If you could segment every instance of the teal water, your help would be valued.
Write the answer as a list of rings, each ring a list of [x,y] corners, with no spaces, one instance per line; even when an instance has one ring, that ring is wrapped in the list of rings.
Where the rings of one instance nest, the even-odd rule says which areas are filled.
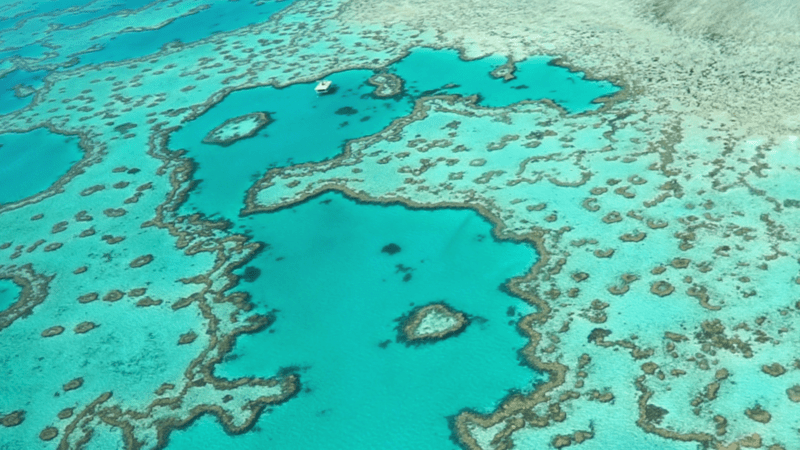
[[[78,55],[81,65],[94,64],[138,58],[157,52],[163,45],[176,41],[187,43],[196,41],[210,36],[216,33],[230,31],[253,24],[267,21],[272,15],[290,5],[292,1],[270,1],[261,3],[254,0],[248,1],[219,1],[207,3],[210,7],[197,13],[182,17],[159,29],[120,34],[103,43],[104,47],[97,51]]]
[[[437,93],[466,95],[481,94],[481,105],[497,107],[506,106],[526,100],[555,99],[570,112],[581,112],[594,109],[593,99],[616,92],[618,88],[610,83],[590,81],[563,68],[550,65],[547,57],[533,58],[518,64],[518,78],[507,83],[490,76],[491,71],[506,61],[502,57],[489,57],[473,61],[461,60],[457,51],[418,48],[390,67],[389,71],[405,79],[406,93],[400,99],[381,99],[370,95],[375,88],[365,82],[374,72],[365,70],[351,70],[327,76],[339,89],[331,95],[319,96],[312,90],[315,83],[299,84],[280,89],[265,87],[234,92],[201,116],[171,136],[170,147],[174,149],[186,149],[199,166],[195,178],[203,181],[183,208],[184,212],[200,211],[210,216],[217,214],[229,219],[234,218],[241,207],[247,188],[269,168],[329,159],[339,155],[347,141],[376,133],[398,118],[411,113],[416,98]],[[269,112],[274,121],[255,136],[224,147],[202,143],[203,137],[212,129],[231,118],[259,111]],[[442,89],[449,84],[458,84],[455,88]]]
[[[4,279],[0,279],[0,312],[4,311],[12,305],[18,300],[21,293],[21,288],[11,280]]]
[[[187,149],[199,166],[196,178],[202,180],[199,188],[192,195],[184,208],[186,212],[201,211],[209,215],[217,213],[229,219],[235,218],[242,206],[246,190],[269,168],[327,159],[337,155],[347,140],[376,133],[397,117],[407,114],[411,109],[409,103],[375,99],[368,95],[375,89],[364,83],[373,73],[366,70],[355,70],[335,74],[328,77],[339,87],[335,95],[319,96],[313,90],[314,84],[299,84],[281,89],[266,87],[233,92],[221,102],[171,136],[170,147]],[[225,147],[200,142],[209,131],[228,119],[257,111],[269,112],[274,121],[254,136]],[[350,115],[336,112],[348,106],[358,112]]]
[[[40,88],[43,84],[44,76],[48,73],[45,71],[39,71],[31,72],[20,70],[15,70],[0,78],[0,115],[7,114],[11,112],[22,108],[30,104],[35,95],[30,95],[26,97],[20,98],[15,95],[14,87],[21,84],[36,88]]]
[[[197,2],[197,6],[206,5],[210,7],[193,14],[178,18],[160,29],[104,35],[91,40],[91,45],[100,45],[100,49],[86,53],[59,55],[63,63],[76,55],[80,61],[75,65],[71,65],[67,70],[72,70],[80,66],[143,57],[156,52],[166,44],[176,41],[187,43],[206,38],[216,33],[231,31],[253,24],[267,21],[274,14],[282,10],[291,4],[291,0],[277,1],[240,0],[235,1]],[[135,10],[155,2],[143,0],[111,2],[70,12],[64,11],[71,7],[86,5],[86,0],[76,1],[42,2],[34,4],[24,13],[16,17],[0,18],[0,30],[14,28],[20,21],[44,14],[52,14],[53,25],[58,25],[66,27],[84,24],[89,21],[126,10]],[[16,48],[22,45],[15,41],[13,32],[9,31],[0,44],[0,60],[16,56],[28,58],[41,58],[53,50],[37,44]]]
[[[573,72],[551,64],[552,58],[545,56],[533,57],[516,64],[515,80],[507,81],[492,77],[490,72],[507,61],[504,57],[492,56],[467,62],[460,59],[457,50],[436,50],[428,48],[418,48],[388,70],[406,80],[406,88],[413,97],[434,93],[467,95],[480,94],[481,105],[489,107],[502,107],[525,100],[551,99],[572,114],[596,109],[601,105],[592,103],[594,99],[615,93],[620,88],[607,81],[587,80],[582,72]],[[442,88],[451,83],[458,87]]]
[[[26,133],[14,133],[0,134],[0,190],[0,204],[17,201],[45,190],[61,177],[67,173],[71,166],[80,160],[83,154],[78,145],[78,138],[55,134],[44,128],[40,128]]]
[[[12,28],[20,22],[37,15],[50,14],[76,6],[88,5],[93,2],[90,0],[69,0],[49,1],[45,0],[29,1],[23,2],[4,2],[4,7],[0,7],[0,30],[7,28]]]
[[[19,48],[14,48],[11,45],[7,46],[7,50],[0,51],[0,60],[7,59],[16,56],[23,58],[38,58],[48,51],[47,47],[37,44],[30,45]]]
[[[153,0],[118,0],[115,2],[111,2],[100,5],[97,9],[87,8],[83,8],[77,11],[57,15],[56,22],[66,27],[82,24],[100,17],[126,10],[135,10],[143,7],[153,2]],[[83,1],[78,1],[77,4],[85,3]]]
[[[495,241],[490,234],[491,225],[471,210],[414,211],[402,207],[359,204],[338,194],[329,193],[301,205],[272,214],[251,216],[239,221],[255,239],[271,245],[250,264],[262,272],[253,283],[242,283],[263,313],[275,310],[277,321],[265,332],[240,337],[231,355],[214,372],[219,376],[234,378],[242,376],[270,377],[285,367],[299,372],[303,389],[299,396],[263,415],[254,431],[234,437],[226,435],[212,417],[199,420],[186,430],[172,433],[169,450],[238,448],[247,449],[372,449],[379,448],[454,449],[447,419],[466,407],[489,413],[510,390],[529,391],[541,376],[519,362],[518,352],[527,342],[514,328],[519,316],[533,310],[523,302],[500,291],[499,286],[508,278],[525,273],[538,257],[530,246]],[[396,319],[416,306],[440,300],[476,318],[462,335],[435,343],[410,348],[396,341]],[[402,250],[392,256],[380,251],[387,244],[396,243]]]

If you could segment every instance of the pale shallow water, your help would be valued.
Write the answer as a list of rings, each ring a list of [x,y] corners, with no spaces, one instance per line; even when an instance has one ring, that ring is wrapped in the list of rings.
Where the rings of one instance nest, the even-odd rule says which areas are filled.
[[[18,97],[15,92],[14,87],[18,85],[30,86],[35,89],[41,87],[43,83],[43,79],[46,74],[46,71],[40,71],[30,72],[22,70],[16,70],[0,78],[0,114],[9,113],[27,106],[33,100],[33,96]]]

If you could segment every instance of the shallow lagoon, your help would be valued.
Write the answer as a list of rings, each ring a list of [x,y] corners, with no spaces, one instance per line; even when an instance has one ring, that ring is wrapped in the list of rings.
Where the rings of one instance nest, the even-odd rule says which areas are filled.
[[[26,133],[9,133],[0,135],[0,179],[4,181],[0,187],[0,204],[17,201],[45,190],[69,171],[70,168],[82,158],[83,154],[78,145],[78,138],[55,134],[44,128],[40,128]]]
[[[30,72],[22,70],[15,70],[0,78],[0,115],[4,115],[29,105],[33,99],[34,95],[30,95],[23,97],[18,97],[15,92],[15,86],[20,85],[29,86],[35,89],[40,88],[43,84],[44,76],[48,73],[45,71],[38,71]]]
[[[545,56],[535,57],[516,63],[515,79],[507,81],[489,75],[498,67],[506,63],[505,57],[492,56],[470,61],[460,60],[456,50],[435,50],[428,48],[420,48],[412,51],[409,55],[392,66],[389,71],[406,80],[406,88],[412,97],[435,94],[456,94],[464,96],[477,94],[481,96],[480,104],[489,107],[503,107],[525,100],[535,100],[550,99],[571,114],[597,109],[601,104],[591,102],[597,98],[611,95],[620,89],[607,81],[587,80],[581,72],[573,72],[551,64],[552,58]],[[454,87],[442,88],[449,84],[456,84]]]
[[[276,310],[276,322],[265,332],[240,337],[231,355],[215,370],[218,377],[270,376],[285,368],[299,372],[303,389],[299,396],[263,415],[254,431],[231,439],[212,418],[207,417],[171,436],[170,450],[195,448],[199,442],[208,449],[236,448],[400,448],[435,449],[454,448],[446,419],[466,407],[489,413],[510,389],[528,391],[541,376],[519,362],[518,351],[527,343],[514,326],[520,315],[534,311],[530,306],[498,289],[508,278],[524,274],[538,258],[531,246],[495,241],[490,234],[491,225],[471,210],[412,211],[403,207],[359,204],[331,192],[298,206],[272,214],[251,216],[241,220],[255,239],[271,245],[250,264],[262,272],[254,282],[242,284],[263,313]],[[442,341],[410,347],[397,342],[396,319],[417,306],[440,300],[474,317],[464,333]],[[380,250],[392,242],[402,249],[392,256]]]
[[[184,206],[190,210],[223,215],[240,231],[270,245],[251,265],[261,274],[254,282],[242,284],[262,313],[275,312],[277,320],[266,332],[240,337],[234,351],[214,372],[229,379],[244,376],[270,377],[284,369],[300,373],[303,390],[295,399],[265,412],[253,431],[240,436],[229,437],[213,417],[202,417],[186,429],[172,434],[169,449],[182,450],[202,445],[207,448],[376,448],[456,449],[447,420],[465,408],[490,413],[510,390],[529,391],[543,376],[520,362],[518,352],[527,342],[514,328],[521,315],[534,311],[525,302],[503,293],[498,287],[510,277],[522,275],[536,262],[536,254],[529,246],[494,241],[490,225],[472,211],[412,211],[399,206],[362,205],[332,192],[277,213],[237,217],[245,191],[264,169],[333,158],[341,152],[347,140],[373,134],[411,111],[417,97],[438,94],[479,95],[484,106],[504,106],[521,101],[548,98],[561,101],[569,114],[597,108],[592,100],[617,90],[611,83],[592,83],[541,58],[518,64],[518,79],[507,81],[491,77],[490,72],[506,62],[496,56],[468,62],[459,59],[457,51],[418,49],[388,69],[405,81],[405,92],[389,99],[375,97],[366,81],[374,72],[363,70],[346,71],[328,76],[339,89],[331,95],[316,97],[312,82],[280,89],[266,87],[236,92],[172,136],[170,148],[185,148],[199,164],[195,177],[203,181]],[[409,347],[397,341],[397,319],[412,308],[439,300],[475,318],[464,334],[440,342]],[[268,112],[274,121],[254,136],[223,147],[199,142],[209,131],[229,119],[255,112]],[[403,250],[392,256],[379,250],[393,242]],[[555,84],[547,80],[560,74],[563,80]]]
[[[246,190],[268,168],[327,159],[338,154],[347,140],[376,133],[396,117],[411,109],[408,105],[392,101],[373,99],[367,95],[374,89],[363,82],[372,75],[371,71],[360,70],[339,73],[329,77],[339,87],[335,95],[319,96],[314,92],[312,84],[300,84],[281,89],[267,87],[233,92],[222,102],[171,136],[169,148],[189,150],[191,157],[200,164],[195,177],[202,180],[200,187],[193,193],[184,209],[203,212],[209,215],[219,213],[229,219],[235,218],[242,207]],[[268,112],[274,122],[268,125],[253,137],[238,141],[226,147],[201,142],[208,132],[228,119],[253,112]],[[348,106],[355,109],[356,113],[343,114],[341,109]]]
[[[21,293],[21,288],[11,280],[4,279],[0,279],[0,312],[5,311],[18,300]]]
[[[519,362],[518,352],[528,341],[516,332],[515,322],[532,308],[497,289],[507,278],[525,273],[537,258],[529,246],[495,242],[491,237],[490,226],[471,211],[411,211],[398,206],[360,205],[332,193],[279,213],[238,218],[241,200],[254,175],[268,168],[335,157],[347,140],[374,133],[410,111],[417,97],[432,93],[475,94],[481,92],[484,106],[497,106],[533,98],[530,91],[490,77],[489,71],[504,61],[493,58],[470,62],[460,61],[457,52],[420,49],[391,68],[406,80],[407,93],[395,99],[379,99],[369,95],[374,88],[363,83],[373,72],[360,69],[331,75],[340,92],[318,98],[309,83],[276,90],[268,87],[234,93],[214,109],[173,136],[171,148],[186,147],[201,165],[197,175],[205,181],[201,191],[193,193],[188,206],[208,214],[219,212],[255,239],[272,245],[252,263],[263,274],[254,282],[239,287],[250,292],[262,312],[276,310],[277,321],[269,331],[240,338],[234,353],[216,372],[228,378],[244,375],[269,376],[288,366],[299,372],[305,389],[297,398],[264,414],[255,432],[234,438],[241,448],[263,448],[268,441],[273,448],[380,447],[389,441],[405,448],[455,448],[446,419],[465,407],[489,413],[510,390],[529,391],[541,376]],[[414,306],[441,300],[476,318],[464,334],[438,343],[411,348],[395,341],[397,320]],[[46,172],[26,161],[47,162],[58,168],[43,186],[48,186],[81,157],[74,137],[58,144],[38,146],[22,155],[22,162],[2,166],[18,192],[5,189],[0,193],[18,199],[39,191],[23,189],[22,182],[34,171],[44,177]],[[255,137],[226,148],[198,144],[207,131],[228,118],[254,111],[268,110],[277,120]],[[200,442],[207,448],[231,448],[231,439],[211,417],[203,417],[186,431],[174,433],[170,448],[188,448]],[[440,80],[422,81],[429,71],[415,56],[432,57],[442,67]],[[53,158],[52,150],[75,148],[75,158]],[[383,254],[380,249],[391,242],[404,249],[397,255]],[[66,138],[40,130],[41,138],[25,137],[27,142]],[[4,135],[7,151],[14,145],[13,135]],[[492,88],[489,92],[478,91],[483,83]],[[466,77],[460,68],[474,68]],[[112,432],[107,441],[118,442]]]

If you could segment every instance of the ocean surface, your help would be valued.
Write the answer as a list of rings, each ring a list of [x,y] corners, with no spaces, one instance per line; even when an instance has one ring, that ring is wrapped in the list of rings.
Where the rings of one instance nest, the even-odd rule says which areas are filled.
[[[292,400],[263,415],[254,432],[228,437],[212,417],[203,418],[187,429],[171,435],[169,449],[212,448],[311,448],[328,449],[392,447],[427,449],[457,448],[449,440],[448,418],[467,408],[489,413],[509,391],[528,391],[543,378],[520,360],[518,351],[526,342],[514,326],[518,318],[533,311],[527,304],[502,292],[500,286],[510,277],[523,275],[538,258],[532,247],[493,240],[490,225],[471,210],[414,211],[400,206],[365,205],[332,192],[275,214],[251,216],[240,221],[248,234],[270,246],[247,266],[260,270],[260,277],[242,285],[262,313],[274,312],[277,321],[265,332],[240,337],[226,361],[215,368],[216,375],[232,379],[247,376],[268,377],[284,369],[299,373],[303,390]],[[410,347],[398,341],[398,319],[416,306],[442,301],[474,318],[464,333],[443,341]],[[402,249],[392,256],[381,249],[393,243]]]
[[[48,188],[68,172],[70,168],[82,158],[83,153],[78,145],[78,138],[73,136],[65,136],[53,133],[46,129],[41,128],[25,133],[9,133],[0,135],[0,178],[4,181],[0,190],[0,204],[14,202],[36,194]]]
[[[423,23],[365,24],[353,18],[348,0],[236,1],[108,0],[32,1],[0,4],[0,381],[0,450],[39,449],[387,449],[606,448],[797,448],[793,409],[800,400],[800,370],[781,342],[795,344],[798,275],[790,234],[798,201],[792,198],[789,156],[797,144],[757,138],[724,146],[728,161],[701,154],[726,126],[677,125],[643,100],[640,87],[593,78],[556,52],[479,53],[480,43],[449,41]],[[441,302],[469,318],[464,332],[412,343],[401,333],[404,322],[418,307]],[[384,96],[369,79],[401,80],[403,88]],[[670,168],[697,159],[703,176]],[[319,96],[313,89],[323,79],[333,82],[332,92]],[[760,229],[776,238],[754,244]],[[238,129],[261,120],[251,134]]]
[[[245,191],[262,170],[335,158],[349,140],[375,133],[411,111],[417,97],[434,94],[481,95],[479,104],[496,108],[527,100],[558,97],[573,113],[594,109],[591,100],[617,90],[611,83],[595,83],[549,63],[549,58],[536,58],[519,64],[519,77],[510,83],[491,77],[490,72],[505,62],[497,56],[464,62],[456,51],[420,48],[387,69],[405,81],[406,91],[386,100],[370,95],[375,88],[365,82],[374,73],[364,70],[345,71],[328,77],[338,88],[334,95],[317,96],[309,83],[278,89],[267,87],[235,92],[170,137],[170,148],[183,149],[199,164],[194,174],[201,182],[183,207],[187,213],[201,212],[232,221],[233,228],[269,246],[252,264],[262,275],[254,282],[242,285],[265,313],[276,309],[276,323],[265,333],[240,337],[229,361],[216,367],[215,374],[232,379],[247,376],[267,377],[288,368],[299,373],[303,388],[298,398],[265,414],[254,433],[228,437],[212,417],[206,417],[170,437],[169,449],[208,448],[340,448],[411,447],[423,449],[455,448],[447,420],[466,408],[489,414],[509,391],[527,392],[544,377],[521,361],[517,352],[526,343],[513,324],[533,308],[499,290],[507,278],[523,275],[535,262],[537,256],[531,247],[494,241],[488,224],[470,211],[446,210],[435,211],[409,210],[399,206],[366,205],[331,193],[278,213],[238,217]],[[441,300],[477,319],[467,332],[445,342],[413,347],[395,343],[397,319],[413,307]],[[231,118],[254,112],[268,112],[274,121],[256,135],[224,147],[200,142],[207,131]],[[391,242],[400,246],[403,252],[389,256],[379,250]]]
[[[313,90],[314,83],[297,84],[282,88],[265,87],[236,91],[170,136],[170,149],[186,149],[198,166],[194,175],[201,183],[182,209],[187,212],[200,212],[232,219],[239,213],[246,190],[267,169],[330,159],[340,155],[348,141],[369,136],[383,129],[393,121],[411,113],[416,100],[424,95],[479,95],[482,107],[501,107],[524,101],[552,99],[572,113],[596,109],[593,99],[613,94],[619,88],[608,82],[590,82],[578,74],[550,64],[551,58],[531,58],[518,64],[517,78],[509,82],[491,76],[492,71],[506,62],[504,58],[495,56],[469,61],[460,60],[457,50],[412,49],[409,55],[389,66],[387,72],[402,78],[405,90],[399,95],[389,98],[382,98],[371,95],[376,88],[366,82],[374,73],[366,70],[350,70],[332,74],[327,77],[337,88],[335,95],[318,96]],[[254,112],[267,112],[274,121],[252,137],[237,141],[223,148],[201,142],[208,131],[230,119]]]
[[[547,377],[533,369],[520,353],[528,340],[516,329],[517,320],[537,310],[502,287],[512,278],[524,276],[540,257],[531,245],[497,240],[491,223],[470,209],[410,209],[399,204],[373,204],[331,192],[274,213],[241,216],[246,190],[267,170],[335,159],[352,140],[371,136],[412,111],[418,99],[433,95],[477,96],[480,107],[496,108],[549,98],[570,114],[597,109],[594,99],[613,94],[618,88],[609,83],[585,80],[581,74],[551,64],[551,57],[531,58],[516,64],[516,78],[507,82],[490,74],[507,61],[500,54],[466,62],[456,50],[420,47],[383,69],[403,81],[403,90],[388,98],[377,97],[368,81],[376,70],[347,70],[329,74],[336,92],[318,97],[311,82],[237,90],[169,135],[168,148],[182,151],[197,164],[192,178],[200,182],[179,205],[178,217],[199,213],[213,220],[224,220],[230,230],[266,247],[236,272],[241,278],[235,289],[248,294],[254,313],[272,316],[275,321],[263,331],[238,337],[232,351],[210,369],[217,378],[232,379],[297,375],[301,388],[287,403],[268,407],[249,432],[231,437],[212,415],[203,415],[163,438],[169,449],[222,448],[458,448],[451,425],[461,410],[490,414],[510,393],[529,393]],[[25,410],[23,425],[9,425],[3,447],[50,448],[45,426],[58,411],[59,418],[105,390],[120,401],[146,405],[157,373],[173,373],[188,364],[187,354],[158,349],[160,341],[170,341],[184,329],[166,326],[164,314],[137,317],[142,305],[134,288],[125,307],[112,307],[125,290],[105,294],[113,287],[152,284],[131,272],[111,273],[107,285],[102,276],[50,292],[35,316],[1,331],[11,340],[29,340],[27,352],[0,352],[3,376],[18,385],[18,396],[3,396],[1,415]],[[176,40],[184,44],[264,21],[291,2],[216,2],[152,29],[112,31],[92,40],[90,51],[56,56],[36,41],[15,49],[10,39],[0,53],[8,61],[55,63],[56,67],[34,71],[10,70],[1,78],[3,100],[1,113],[11,113],[31,105],[48,74],[145,56]],[[0,134],[0,204],[9,205],[47,191],[83,157],[77,137],[60,135],[40,126],[27,132]],[[101,20],[159,7],[158,3],[132,2],[74,3],[40,2],[3,17],[2,26],[23,28],[44,17],[52,17],[58,30],[89,28]],[[440,301],[471,318],[465,332],[443,340],[407,346],[399,335],[400,322],[413,308]],[[227,120],[254,112],[267,113],[272,122],[253,136],[222,146],[202,142],[204,135]],[[175,249],[134,230],[114,226],[97,222],[108,244],[122,234],[125,255],[154,253],[164,271]],[[104,210],[109,195],[92,193],[115,179],[89,168],[97,183],[53,210],[40,210],[45,219],[63,209]],[[122,448],[128,446],[119,431],[97,422],[88,426],[97,429],[84,448]],[[159,176],[123,166],[112,171],[127,177],[112,187],[123,190],[135,178],[139,187],[161,182]],[[0,310],[9,315],[22,290],[5,279],[0,282]],[[44,407],[44,391],[78,378],[83,398],[64,387],[64,399]],[[30,224],[0,235],[9,250],[22,237],[34,239],[36,215]],[[121,350],[123,336],[135,336],[144,331],[146,342]],[[52,302],[50,296],[73,297],[95,290],[76,301]],[[20,98],[15,94],[16,85],[30,86],[32,94]],[[64,370],[68,360],[82,360],[81,369]],[[83,246],[89,258],[100,258],[99,249]],[[54,224],[50,234],[60,233],[70,221]],[[20,256],[4,254],[1,268]],[[95,235],[94,226],[70,239]],[[113,251],[101,257],[108,263],[116,256]],[[29,358],[49,361],[46,369]],[[152,285],[148,292],[169,294]],[[35,267],[55,267],[51,256],[47,263]],[[397,251],[381,251],[394,243]],[[51,272],[59,280],[66,274]],[[65,66],[56,65],[77,56]]]
[[[17,301],[21,293],[21,288],[12,281],[4,279],[0,281],[0,310],[4,310],[8,308]]]
[[[333,95],[317,96],[311,83],[238,90],[169,136],[170,149],[184,149],[197,164],[194,178],[201,182],[182,205],[180,214],[200,213],[229,221],[232,230],[267,246],[246,266],[249,274],[235,289],[248,293],[257,313],[274,315],[275,323],[262,332],[240,336],[230,354],[213,368],[215,376],[232,379],[291,373],[299,376],[301,390],[288,403],[266,409],[252,431],[233,438],[208,414],[170,435],[168,449],[209,448],[373,448],[389,446],[425,449],[457,448],[450,422],[463,409],[489,414],[510,392],[528,393],[546,377],[531,368],[519,352],[527,340],[516,330],[516,321],[536,308],[506,293],[502,285],[530,270],[539,256],[530,245],[498,241],[492,234],[492,225],[472,210],[412,210],[399,205],[369,204],[331,192],[276,213],[239,216],[247,188],[267,170],[335,158],[350,140],[370,136],[411,112],[418,98],[433,95],[477,95],[480,106],[495,107],[549,98],[571,113],[597,108],[591,101],[618,89],[609,83],[586,81],[581,75],[549,64],[550,57],[533,58],[517,64],[517,78],[508,83],[489,74],[506,60],[497,55],[472,61],[460,59],[457,51],[418,48],[385,69],[405,82],[403,91],[390,98],[377,97],[366,80],[376,72],[351,69],[328,76],[337,88]],[[153,30],[128,32],[102,39],[100,47],[79,56],[78,66],[146,56],[170,41],[188,42],[264,20],[290,3],[222,2]],[[41,128],[29,132],[0,134],[1,185],[0,202],[8,204],[42,192],[66,173],[82,156],[76,137],[65,137]],[[400,320],[416,306],[442,301],[471,318],[465,332],[443,341],[406,346],[398,337]],[[254,112],[266,112],[273,121],[255,135],[224,147],[201,142],[204,135],[226,120]],[[34,96],[16,98],[13,87],[21,83],[40,90],[46,70],[29,73],[17,70],[3,77],[6,113],[26,107]],[[63,27],[77,27],[116,11],[113,7],[56,15]],[[119,433],[100,427],[87,448],[111,448],[123,445]],[[11,306],[21,293],[15,284],[3,280],[0,301],[3,310]],[[82,378],[98,392],[103,363],[86,361],[94,375]],[[146,350],[139,358],[149,369],[165,363],[160,351],[149,364]],[[23,393],[49,383],[30,374]],[[5,356],[2,364],[22,364],[23,354]],[[137,370],[126,363],[127,369],[108,378],[109,382]],[[6,377],[22,377],[26,369],[4,370]],[[108,384],[122,398],[137,394]],[[155,250],[150,245],[138,249],[128,246],[130,254]],[[393,243],[402,250],[392,254],[380,250]],[[6,52],[25,58],[38,57],[20,50]],[[28,423],[48,421],[28,413]],[[34,353],[51,354],[53,349],[37,347]],[[20,434],[12,442],[32,442]],[[56,12],[31,9],[28,15]],[[105,322],[117,322],[105,312]],[[51,355],[52,365],[62,360]]]

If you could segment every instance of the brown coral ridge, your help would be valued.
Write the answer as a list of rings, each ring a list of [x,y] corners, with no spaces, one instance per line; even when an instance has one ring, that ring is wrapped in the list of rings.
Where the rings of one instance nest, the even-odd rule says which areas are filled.
[[[69,391],[78,389],[83,386],[84,381],[85,380],[81,377],[74,379],[64,385],[63,388],[64,391]]]
[[[87,321],[79,323],[74,329],[75,334],[84,334],[96,328],[97,326],[95,323]]]
[[[198,336],[194,331],[191,331],[181,335],[179,339],[178,345],[185,345],[190,344],[194,342]]]
[[[666,281],[662,280],[654,283],[651,286],[650,292],[658,296],[662,297],[667,296],[673,293],[675,289],[673,285]]]
[[[17,426],[23,423],[25,418],[25,411],[21,410],[17,410],[5,415],[0,418],[0,425],[8,428]]]
[[[47,427],[41,431],[39,435],[40,439],[44,441],[48,441],[52,440],[58,436],[58,429],[57,429],[53,427]]]
[[[397,341],[408,346],[417,345],[436,342],[459,335],[466,330],[472,319],[467,315],[454,309],[444,302],[437,302],[422,306],[415,308],[407,314],[397,319],[399,323],[397,328],[398,332]],[[439,314],[443,316],[455,319],[455,324],[443,330],[435,332],[422,334],[418,334],[418,328],[422,322],[429,314]]]
[[[472,436],[469,429],[469,424],[475,424],[481,427],[486,428],[493,426],[517,414],[523,414],[529,411],[537,405],[549,402],[550,398],[547,394],[556,388],[564,384],[568,367],[558,362],[546,362],[538,358],[535,353],[542,336],[532,328],[535,325],[548,319],[540,312],[524,317],[518,324],[518,329],[530,339],[528,344],[522,349],[521,353],[527,363],[535,370],[547,375],[547,381],[537,386],[534,391],[526,395],[514,392],[507,396],[493,413],[485,415],[466,409],[450,419],[449,424],[452,431],[453,439],[457,444],[470,450],[482,450],[477,442]],[[504,433],[495,444],[497,449],[510,449],[514,446],[511,437],[511,433]],[[548,416],[537,419],[547,423],[552,419]],[[549,307],[539,299],[545,310],[549,312]],[[563,414],[559,407],[557,412]],[[557,418],[563,420],[562,416]]]
[[[682,433],[657,426],[668,412],[667,410],[648,403],[654,392],[648,390],[644,384],[645,375],[641,375],[635,383],[637,388],[642,394],[639,399],[639,418],[636,424],[646,432],[654,434],[664,438],[687,442],[695,441],[707,448],[716,441],[714,437],[706,433]]]
[[[291,374],[286,376],[280,382],[276,379],[263,380],[259,379],[248,380],[250,385],[262,385],[269,386],[281,383],[281,394],[274,396],[263,396],[249,401],[245,408],[250,414],[249,418],[241,425],[235,425],[233,416],[225,411],[222,407],[215,405],[201,405],[193,409],[189,418],[184,420],[168,419],[158,424],[158,442],[155,448],[161,449],[166,447],[169,441],[169,435],[172,431],[186,429],[203,416],[207,414],[215,416],[222,425],[225,432],[231,435],[243,434],[249,431],[255,426],[263,411],[269,406],[274,406],[286,402],[295,396],[300,390],[300,384],[298,375]],[[125,432],[125,422],[116,422],[120,425],[115,424],[115,417],[109,415],[103,419],[115,425],[123,427],[123,435],[126,443],[133,443],[137,442],[130,433]],[[114,413],[119,412],[115,409]]]
[[[63,326],[57,325],[52,327],[48,328],[41,332],[41,336],[45,338],[47,338],[57,336],[63,333],[65,329]]]
[[[750,419],[757,422],[765,424],[769,422],[772,418],[771,414],[767,411],[762,409],[761,405],[757,405],[753,408],[749,408],[745,410],[745,415]]]

